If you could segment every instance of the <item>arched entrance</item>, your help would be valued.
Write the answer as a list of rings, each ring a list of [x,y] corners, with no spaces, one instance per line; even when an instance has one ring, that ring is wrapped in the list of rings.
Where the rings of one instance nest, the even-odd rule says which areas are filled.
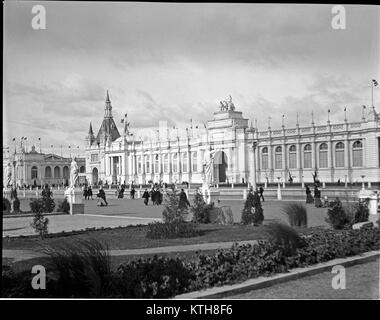
[[[214,160],[214,182],[217,183],[223,183],[227,181],[227,177],[226,173],[228,165],[228,161],[227,156],[224,151],[218,151],[215,153]]]
[[[98,170],[97,168],[93,168],[92,173],[92,184],[98,184]]]

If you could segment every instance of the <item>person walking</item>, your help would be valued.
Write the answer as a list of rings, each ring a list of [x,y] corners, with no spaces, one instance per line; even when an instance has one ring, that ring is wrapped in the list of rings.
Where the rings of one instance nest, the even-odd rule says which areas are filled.
[[[133,185],[130,192],[130,195],[131,199],[135,199],[135,195],[136,191]]]
[[[88,195],[88,191],[87,186],[84,186],[83,193],[84,199],[87,200]]]
[[[260,186],[259,190],[258,194],[259,192],[259,198],[262,199],[263,203],[265,200],[263,196],[263,194],[264,190],[262,186]]]
[[[144,200],[144,204],[147,205],[148,205],[148,201],[150,196],[148,191],[147,190],[146,188],[145,190],[142,197]]]
[[[306,188],[306,203],[313,203],[314,201],[312,194],[311,196],[311,191],[309,187],[307,185]]]
[[[93,192],[91,186],[89,186],[87,190],[88,200],[90,199],[90,196],[92,201],[93,199]]]
[[[101,186],[97,195],[98,198],[101,198],[99,199],[100,201],[100,206],[104,206],[104,204],[108,206],[108,202],[106,200],[106,196],[104,191],[102,187]],[[99,201],[98,204],[99,206]],[[104,203],[103,205],[103,201]]]
[[[315,185],[314,192],[314,201],[315,207],[323,207],[323,205],[321,199],[321,193],[317,186],[318,185]]]

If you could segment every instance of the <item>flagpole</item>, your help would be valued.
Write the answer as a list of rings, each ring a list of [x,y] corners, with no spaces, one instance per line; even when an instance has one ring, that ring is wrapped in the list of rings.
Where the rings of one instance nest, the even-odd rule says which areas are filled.
[[[371,94],[372,100],[371,98],[372,103],[372,107],[374,108],[373,99],[373,93],[374,83],[375,82],[371,81]]]

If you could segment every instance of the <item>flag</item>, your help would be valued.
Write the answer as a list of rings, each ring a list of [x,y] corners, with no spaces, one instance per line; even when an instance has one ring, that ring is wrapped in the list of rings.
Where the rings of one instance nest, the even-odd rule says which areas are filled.
[[[329,114],[330,113],[330,109],[328,109]]]
[[[39,142],[41,139],[42,138],[38,138]]]
[[[374,86],[378,86],[378,82],[374,79],[372,81],[374,85]]]
[[[344,111],[346,111],[346,107],[345,106]]]
[[[366,107],[367,106],[363,105],[363,109],[366,109]]]
[[[17,138],[13,138],[12,141],[15,141],[16,139]]]

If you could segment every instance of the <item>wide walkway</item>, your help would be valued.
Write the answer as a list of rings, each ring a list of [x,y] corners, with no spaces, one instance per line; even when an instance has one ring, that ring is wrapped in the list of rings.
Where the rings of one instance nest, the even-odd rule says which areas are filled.
[[[110,199],[108,207],[98,207],[95,200],[89,200],[85,201],[85,214],[72,216],[68,215],[49,216],[49,233],[57,233],[63,231],[68,232],[87,228],[114,227],[149,223],[153,221],[158,221],[162,219],[163,205],[157,206],[150,205],[145,206],[141,200],[119,199]],[[30,225],[33,217],[19,217],[15,218],[3,218],[3,237],[8,236],[33,235],[34,232]],[[283,212],[283,206],[289,203],[285,201],[270,201],[262,203],[265,219],[271,220],[273,219],[287,221],[287,218]],[[326,225],[325,219],[326,215],[326,208],[317,208],[313,205],[306,205],[308,213],[308,226],[310,227]],[[221,201],[220,206],[224,205],[231,206],[233,213],[235,222],[240,222],[241,214],[244,204],[244,200],[229,200],[227,201]],[[23,200],[21,209],[28,210],[28,201]]]
[[[346,281],[346,289],[333,289],[332,284],[333,277],[337,275],[330,272],[325,272],[311,276],[271,286],[271,287],[255,290],[242,294],[226,297],[229,299],[376,299],[380,299],[379,292],[380,283],[379,278],[380,267],[379,260],[357,265],[345,269]]]

